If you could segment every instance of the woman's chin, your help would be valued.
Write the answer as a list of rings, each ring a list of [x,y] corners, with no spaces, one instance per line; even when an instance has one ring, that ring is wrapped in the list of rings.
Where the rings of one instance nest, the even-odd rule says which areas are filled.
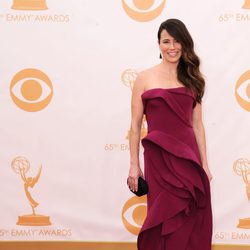
[[[179,57],[166,57],[168,58],[164,58],[166,62],[171,63],[178,63],[180,59]]]

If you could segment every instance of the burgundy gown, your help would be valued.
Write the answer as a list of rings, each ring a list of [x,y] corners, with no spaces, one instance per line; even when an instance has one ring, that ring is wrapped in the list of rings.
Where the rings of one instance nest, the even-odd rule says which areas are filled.
[[[147,196],[148,205],[147,216],[139,234],[137,244],[139,250],[211,250],[212,226],[212,215],[210,193],[210,186],[208,178],[202,167],[198,147],[192,126],[192,113],[196,103],[194,96],[188,88],[184,87],[178,87],[169,89],[156,88],[148,90],[142,94],[142,99],[148,127],[148,135],[142,141],[144,149],[144,157],[145,177],[149,186],[149,192]]]

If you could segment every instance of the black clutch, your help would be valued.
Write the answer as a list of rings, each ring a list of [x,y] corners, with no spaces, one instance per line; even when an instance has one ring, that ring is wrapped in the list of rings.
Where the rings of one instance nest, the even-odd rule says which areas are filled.
[[[146,181],[141,177],[139,177],[138,180],[138,188],[137,192],[135,191],[129,190],[137,196],[139,196],[139,197],[144,195],[148,193],[148,185]]]

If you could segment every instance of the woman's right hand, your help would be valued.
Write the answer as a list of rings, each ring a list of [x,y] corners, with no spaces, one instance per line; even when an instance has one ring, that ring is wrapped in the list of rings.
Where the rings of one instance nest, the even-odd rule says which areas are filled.
[[[139,177],[143,177],[143,173],[140,167],[141,166],[135,165],[131,165],[130,167],[128,179],[128,185],[131,191],[138,191],[138,179]]]

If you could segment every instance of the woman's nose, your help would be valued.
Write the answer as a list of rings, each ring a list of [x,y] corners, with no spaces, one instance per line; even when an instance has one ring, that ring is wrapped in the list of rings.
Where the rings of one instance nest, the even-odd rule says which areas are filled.
[[[172,49],[176,48],[175,47],[175,46],[174,42],[170,42],[169,46],[170,45],[169,47]]]

